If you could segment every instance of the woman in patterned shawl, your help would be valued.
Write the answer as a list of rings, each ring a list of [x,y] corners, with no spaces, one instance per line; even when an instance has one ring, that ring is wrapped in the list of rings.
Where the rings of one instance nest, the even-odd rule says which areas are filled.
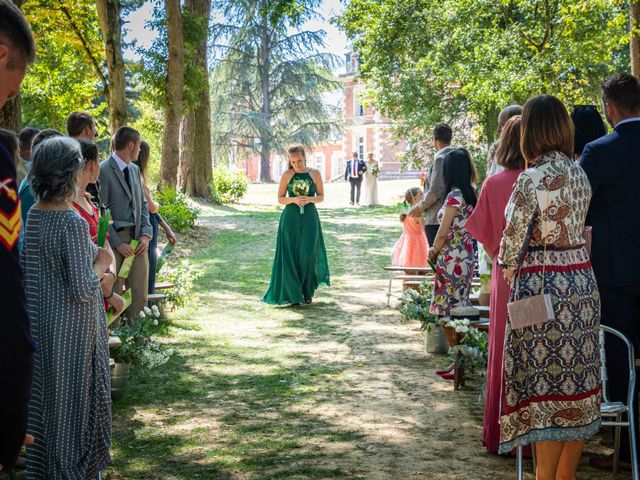
[[[517,330],[507,323],[504,359],[504,384],[502,394],[500,426],[500,452],[505,453],[520,445],[535,443],[537,455],[536,479],[574,478],[585,441],[599,431],[601,392],[598,335],[600,300],[589,257],[584,247],[583,229],[592,191],[585,173],[573,160],[573,127],[565,106],[554,96],[540,95],[529,100],[523,110],[521,148],[530,167],[519,176],[506,209],[506,224],[498,258],[508,280],[515,280],[512,286],[511,301],[540,294],[544,283],[544,291],[551,296],[555,319]]]
[[[27,448],[27,480],[95,480],[108,462],[111,437],[111,411],[109,363],[105,314],[100,282],[112,259],[106,249],[96,247],[91,240],[88,225],[71,204],[76,192],[76,182],[84,161],[78,142],[68,138],[51,138],[35,148],[29,182],[38,201],[29,212],[22,257],[26,283],[27,302],[33,337],[38,347],[34,360],[34,376],[27,431],[35,437],[35,443]]]

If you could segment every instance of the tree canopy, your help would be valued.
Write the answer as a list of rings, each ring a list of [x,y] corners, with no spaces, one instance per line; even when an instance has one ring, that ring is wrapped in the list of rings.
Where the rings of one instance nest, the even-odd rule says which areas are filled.
[[[534,94],[550,93],[558,96],[568,104],[599,104],[600,81],[607,75],[618,70],[628,70],[627,8],[622,2],[610,0],[352,0],[339,22],[352,40],[359,55],[361,78],[367,83],[372,101],[387,114],[399,121],[404,134],[418,138],[437,121],[450,121],[463,113],[476,118],[481,127],[481,136],[486,141],[492,140],[499,110],[512,103],[521,103]]]

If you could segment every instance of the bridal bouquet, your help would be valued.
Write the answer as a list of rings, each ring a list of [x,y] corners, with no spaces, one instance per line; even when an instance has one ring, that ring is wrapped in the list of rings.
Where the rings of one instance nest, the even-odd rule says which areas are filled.
[[[310,185],[309,181],[300,179],[296,179],[292,184],[291,189],[293,195],[297,197],[300,196],[308,196],[310,191]],[[300,214],[304,214],[304,205],[300,205]]]
[[[371,168],[371,172],[373,176],[378,177],[378,176],[380,172],[380,168],[378,164],[376,164]]]

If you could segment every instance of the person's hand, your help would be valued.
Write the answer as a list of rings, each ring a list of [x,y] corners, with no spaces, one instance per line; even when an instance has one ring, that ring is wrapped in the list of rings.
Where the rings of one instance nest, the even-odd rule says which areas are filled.
[[[109,267],[111,265],[112,259],[110,252],[104,248],[98,248],[98,253],[94,262],[94,269],[101,274],[105,272]]]
[[[101,282],[101,286],[102,292],[105,297],[111,294],[114,285],[116,280],[116,275],[112,272],[106,272],[104,276],[102,277]]]
[[[124,306],[124,300],[121,295],[114,293],[113,293],[111,297],[107,299],[107,302],[110,306],[114,308],[116,314],[120,313],[122,310]]]
[[[134,255],[135,253],[134,251],[128,243],[122,243],[116,247],[115,248],[122,256],[126,258]]]
[[[504,269],[503,271],[504,277],[507,282],[511,282],[513,278],[515,275],[515,269]]]
[[[23,446],[27,446],[31,445],[35,442],[35,438],[31,435],[30,434],[26,434],[23,442]],[[0,466],[0,471],[3,471],[4,467],[1,463]]]
[[[296,198],[299,198],[299,202],[298,204],[302,206],[306,205],[306,204],[310,203],[309,197],[305,196],[301,196]]]
[[[151,239],[147,236],[142,236],[139,241],[139,244],[135,252],[135,255],[140,256],[146,254],[148,250],[148,246]]]
[[[420,207],[419,206],[415,206],[410,212],[409,215],[414,218],[420,218],[422,215],[422,211]]]
[[[431,262],[435,262],[437,258],[439,251],[434,248],[433,248],[429,250],[428,257]]]
[[[177,243],[177,239],[174,233],[171,228],[167,225],[165,229],[165,232],[167,239],[170,244],[174,245]]]

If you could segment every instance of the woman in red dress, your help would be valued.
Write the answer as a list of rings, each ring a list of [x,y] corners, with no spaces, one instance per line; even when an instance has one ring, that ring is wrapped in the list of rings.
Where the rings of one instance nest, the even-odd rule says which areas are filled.
[[[524,160],[520,147],[521,115],[510,118],[503,128],[496,153],[496,161],[505,170],[487,178],[483,185],[477,205],[466,224],[466,228],[475,239],[481,243],[493,261],[493,268],[491,278],[489,344],[483,431],[483,443],[489,453],[498,453],[500,434],[499,423],[504,341],[507,316],[507,304],[511,286],[505,279],[501,268],[497,263],[497,256],[506,222],[504,212],[512,192],[513,186],[524,167]]]
[[[84,166],[81,171],[78,179],[75,199],[73,202],[73,206],[82,217],[86,220],[89,225],[89,232],[93,242],[97,244],[99,212],[98,208],[91,202],[91,196],[86,190],[88,184],[93,183],[95,184],[99,176],[100,170],[98,155],[98,150],[96,144],[87,140],[79,139],[84,162]],[[112,307],[118,312],[124,307],[124,299],[117,293],[112,290],[116,279],[116,270],[115,257],[107,241],[104,246],[110,252],[112,259],[112,263],[110,269],[104,276],[101,282],[101,285],[105,303],[105,309]]]

